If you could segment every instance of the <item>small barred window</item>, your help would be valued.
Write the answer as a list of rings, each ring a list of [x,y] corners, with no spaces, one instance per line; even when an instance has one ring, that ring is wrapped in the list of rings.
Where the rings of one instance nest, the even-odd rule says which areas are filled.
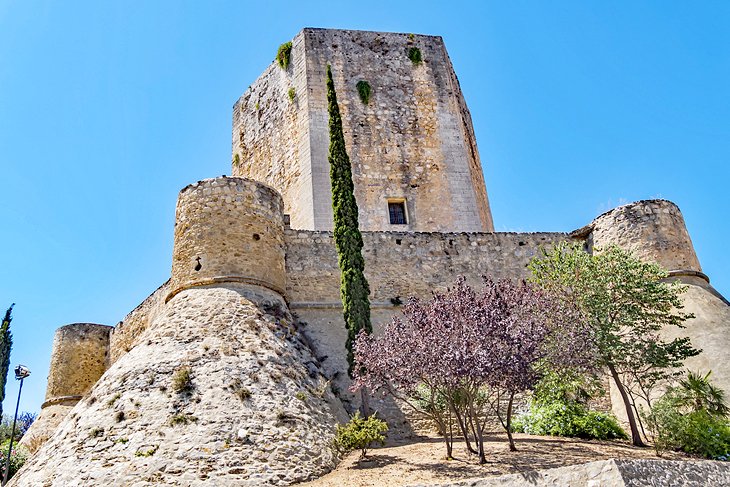
[[[391,200],[388,204],[390,224],[407,224],[406,218],[405,201],[393,202]]]

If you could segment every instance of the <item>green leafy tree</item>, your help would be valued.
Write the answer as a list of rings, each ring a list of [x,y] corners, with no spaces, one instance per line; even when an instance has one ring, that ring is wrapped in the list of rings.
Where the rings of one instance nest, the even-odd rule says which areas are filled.
[[[659,330],[669,326],[683,327],[683,322],[694,315],[682,312],[681,295],[687,288],[677,282],[667,283],[667,271],[655,263],[643,262],[615,245],[588,255],[580,245],[560,244],[540,259],[533,259],[530,265],[534,280],[543,286],[557,292],[566,299],[577,306],[590,328],[598,366],[609,371],[624,403],[634,446],[645,446],[638,425],[635,405],[626,386],[627,381],[639,382],[645,390],[655,386],[662,380],[670,378],[687,358],[698,354],[699,350],[692,348],[688,338],[678,338],[668,342],[660,339]]]
[[[358,223],[358,208],[354,194],[351,164],[346,150],[340,113],[330,66],[327,65],[327,89],[330,141],[328,159],[330,167],[334,221],[334,239],[338,254],[338,262],[341,272],[341,298],[343,305],[344,319],[348,332],[347,347],[348,372],[352,378],[354,364],[353,345],[358,333],[362,330],[368,333],[372,332],[370,317],[369,286],[364,274],[364,260],[362,254],[363,242]],[[367,413],[366,401],[363,402],[364,413]],[[364,401],[366,397],[364,390],[361,395]]]
[[[10,356],[12,345],[12,334],[10,330],[10,324],[12,320],[12,310],[14,306],[14,302],[7,310],[0,327],[0,417],[2,417],[2,403],[5,397],[5,389],[10,361]]]

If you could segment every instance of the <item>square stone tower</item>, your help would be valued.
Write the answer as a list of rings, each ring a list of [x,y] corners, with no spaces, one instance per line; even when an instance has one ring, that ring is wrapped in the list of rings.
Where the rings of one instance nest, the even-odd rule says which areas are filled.
[[[492,232],[493,224],[471,118],[442,38],[437,36],[343,30],[305,28],[293,39],[289,65],[285,69],[274,61],[233,106],[233,175],[263,181],[282,193],[286,213],[290,215],[292,229],[331,230],[333,223],[328,157],[329,140],[326,89],[326,66],[331,63],[353,175],[361,229],[367,231]],[[360,96],[357,83],[362,81],[370,86],[370,96],[366,103]]]

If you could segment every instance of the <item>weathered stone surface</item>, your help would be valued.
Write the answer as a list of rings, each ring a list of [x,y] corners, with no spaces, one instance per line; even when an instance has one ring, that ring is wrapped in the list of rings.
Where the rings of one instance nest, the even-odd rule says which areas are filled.
[[[631,460],[623,459],[613,459],[557,468],[489,478],[468,480],[445,484],[432,485],[429,487],[449,487],[550,486],[622,487],[627,486],[635,487],[654,486],[660,487],[673,486],[696,487],[725,486],[730,484],[730,465],[724,462],[704,461]],[[412,487],[426,487],[420,485]]]
[[[11,484],[22,486],[133,485],[190,485],[206,481],[214,485],[285,485],[317,476],[333,468],[335,460],[328,446],[338,417],[342,421],[344,414],[317,370],[309,370],[304,364],[316,362],[303,342],[281,297],[265,289],[232,285],[221,287],[188,289],[175,296],[144,333],[143,341],[120,359],[106,372],[90,393],[61,424],[55,435],[29,462]],[[191,391],[175,391],[175,375],[184,366],[192,371]]]
[[[94,385],[106,370],[109,364],[109,345],[111,326],[88,323],[76,323],[61,327],[55,332],[46,392],[45,400],[38,418],[24,436],[21,443],[35,446],[49,438],[61,421],[71,409]]]
[[[405,199],[409,222],[397,228],[411,231],[493,231],[493,224],[470,115],[441,37],[433,36],[306,28],[292,40],[291,65],[285,72],[274,62],[243,95],[233,108],[233,175],[248,177],[266,182],[282,193],[293,228],[332,230],[331,192],[327,151],[329,139],[325,75],[327,64],[331,64],[340,108],[348,153],[353,165],[353,175],[361,228],[380,231],[394,229],[388,218],[388,199]],[[360,100],[356,86],[359,80],[368,81],[372,90],[368,105]],[[412,47],[420,49],[424,62],[415,65],[407,55]],[[294,89],[295,99],[289,100],[288,89]]]

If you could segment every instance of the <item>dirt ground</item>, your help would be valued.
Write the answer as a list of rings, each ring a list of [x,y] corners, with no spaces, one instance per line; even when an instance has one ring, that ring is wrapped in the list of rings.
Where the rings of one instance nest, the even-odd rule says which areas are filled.
[[[298,485],[304,487],[334,487],[407,486],[415,484],[432,484],[478,477],[484,477],[564,466],[612,458],[657,458],[653,449],[632,447],[629,442],[585,440],[570,438],[533,436],[521,434],[514,434],[517,452],[509,452],[506,435],[494,433],[487,438],[485,445],[487,461],[486,465],[479,465],[477,456],[467,454],[463,441],[454,445],[455,460],[445,461],[445,445],[439,437],[431,436],[389,442],[383,447],[371,449],[366,460],[359,460],[359,452],[353,452],[332,472],[316,480]],[[679,459],[688,457],[675,453],[664,453],[662,459]]]

